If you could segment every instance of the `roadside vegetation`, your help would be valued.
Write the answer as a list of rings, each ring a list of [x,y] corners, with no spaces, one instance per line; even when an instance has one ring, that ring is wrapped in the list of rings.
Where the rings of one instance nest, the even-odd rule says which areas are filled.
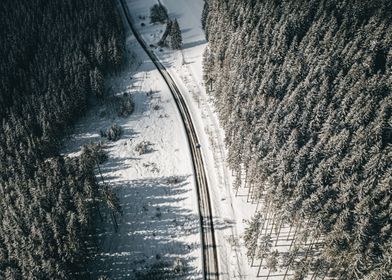
[[[151,23],[159,23],[163,24],[166,23],[166,27],[165,31],[162,36],[162,37],[158,43],[160,47],[169,46],[173,49],[181,49],[182,45],[182,36],[180,28],[177,19],[173,20],[169,18],[167,10],[164,6],[159,3],[154,5],[150,10],[150,17]]]
[[[103,81],[105,75],[121,65],[124,47],[124,34],[115,2],[107,0],[50,1],[38,0],[32,1],[4,0],[0,12],[0,117],[0,218],[2,222],[0,226],[0,279],[78,279],[77,272],[83,269],[85,261],[97,246],[89,237],[94,233],[101,210],[113,209],[115,195],[104,188],[94,175],[105,156],[100,147],[85,147],[79,157],[65,158],[59,154],[64,133],[85,111],[91,99],[104,97],[105,93]]]
[[[225,132],[229,165],[235,177],[234,189],[248,192],[248,201],[258,207],[244,235],[250,264],[259,267],[259,275],[270,279],[276,272],[286,279],[330,279],[392,279],[392,199],[391,195],[392,173],[392,72],[392,7],[390,1],[347,1],[343,0],[285,1],[232,1],[206,0],[202,21],[209,43],[204,56],[204,78],[206,87],[213,99]]]
[[[165,23],[169,18],[167,9],[160,3],[159,4],[155,4],[150,10],[150,22],[153,23]]]

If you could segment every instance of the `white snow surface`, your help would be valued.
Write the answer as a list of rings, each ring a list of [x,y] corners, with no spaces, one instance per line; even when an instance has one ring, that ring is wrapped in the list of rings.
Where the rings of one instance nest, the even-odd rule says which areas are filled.
[[[106,129],[113,123],[119,124],[123,130],[122,138],[115,142],[104,141],[109,158],[101,167],[105,181],[109,182],[119,197],[124,213],[119,219],[119,230],[116,234],[108,217],[103,225],[98,228],[101,251],[92,262],[90,273],[94,276],[106,275],[114,279],[134,279],[137,272],[159,262],[176,263],[179,259],[187,270],[179,279],[202,279],[200,233],[195,182],[189,148],[183,124],[171,93],[160,75],[127,28],[127,48],[129,59],[132,51],[137,63],[125,66],[123,70],[107,79],[107,87],[112,94],[120,95],[126,92],[132,94],[136,105],[134,113],[126,118],[119,118],[107,99],[104,104],[98,104],[86,112],[86,116],[79,121],[65,147],[64,154],[71,156],[78,154],[82,145],[103,140],[99,134],[100,129]],[[226,166],[225,157],[224,132],[221,128],[211,100],[205,91],[202,76],[202,56],[207,43],[201,25],[201,16],[204,0],[160,0],[168,9],[170,17],[178,20],[183,36],[183,51],[174,51],[167,48],[152,48],[168,70],[183,93],[191,114],[199,138],[206,167],[212,204],[219,261],[220,279],[256,279],[257,267],[250,267],[247,259],[242,237],[245,227],[244,221],[253,215],[256,206],[246,202],[246,189],[242,189],[237,197],[232,187],[231,171]],[[149,23],[149,9],[158,1],[154,0],[126,0],[135,25],[148,45],[152,44],[156,46],[165,29],[165,25]],[[143,141],[149,141],[151,145],[148,153],[139,156],[134,147]],[[173,183],[172,177],[180,178],[179,183]],[[152,97],[147,95],[152,90]]]
[[[257,205],[247,203],[246,189],[241,189],[236,197],[232,185],[231,172],[225,163],[226,153],[224,142],[224,132],[220,126],[212,101],[206,93],[203,82],[202,57],[207,44],[204,32],[201,26],[201,16],[204,0],[159,0],[167,8],[171,19],[177,19],[182,32],[183,44],[182,51],[175,51],[165,48],[156,47],[165,29],[165,25],[159,24],[149,24],[149,9],[158,2],[154,0],[127,0],[135,25],[148,45],[155,45],[151,48],[163,63],[183,93],[189,109],[199,138],[206,167],[213,210],[215,231],[218,249],[220,279],[256,279],[258,267],[250,267],[243,242],[242,236],[246,226],[245,221],[251,218]]]
[[[94,279],[103,274],[113,279],[135,279],[138,272],[145,271],[154,264],[166,263],[170,268],[179,263],[184,267],[185,273],[178,273],[180,279],[202,279],[202,273],[200,239],[200,231],[196,192],[191,157],[183,123],[171,94],[159,73],[127,28],[126,40],[128,61],[137,61],[127,64],[121,71],[107,78],[107,88],[110,95],[131,94],[135,103],[135,110],[128,118],[119,117],[110,98],[106,98],[103,103],[94,105],[76,125],[64,148],[64,154],[70,156],[79,155],[82,145],[104,141],[109,158],[101,167],[104,180],[110,184],[119,198],[124,214],[118,217],[119,229],[116,234],[107,212],[104,224],[98,227],[98,240],[101,248],[97,256],[92,260],[89,270]],[[121,125],[123,133],[120,139],[114,143],[100,137],[100,131],[108,128],[114,123]],[[150,143],[147,153],[140,155],[134,148],[143,141]]]

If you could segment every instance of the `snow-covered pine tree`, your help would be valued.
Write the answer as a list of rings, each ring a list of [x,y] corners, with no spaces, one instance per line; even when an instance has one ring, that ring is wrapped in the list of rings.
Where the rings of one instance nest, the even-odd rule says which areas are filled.
[[[160,3],[159,4],[155,4],[150,10],[150,19],[151,23],[155,23],[159,22],[160,23],[164,23],[168,18],[168,13],[166,8]]]
[[[229,165],[236,175],[236,186],[252,185],[250,197],[254,192],[269,198],[271,212],[281,209],[291,224],[287,239],[292,240],[291,249],[297,248],[309,258],[298,267],[299,255],[285,267],[287,276],[289,270],[296,270],[296,276],[329,277],[352,279],[354,273],[358,279],[391,279],[392,264],[390,260],[391,229],[390,198],[385,192],[387,174],[391,174],[391,165],[386,163],[391,157],[392,130],[391,97],[392,33],[392,2],[387,0],[373,1],[361,1],[361,5],[352,5],[348,0],[314,1],[233,1],[207,0],[204,8],[202,22],[209,45],[204,57],[204,79],[225,132]],[[251,242],[251,229],[247,236],[250,257],[254,254]],[[300,238],[307,230],[312,238],[300,243]],[[316,259],[311,255],[317,244],[321,253]],[[318,246],[318,237],[325,246]],[[321,221],[315,224],[309,221]]]
[[[171,33],[173,22],[171,20],[167,20],[169,21],[167,22],[165,31],[162,36],[162,37],[158,43],[159,46],[165,46],[166,44],[166,42],[165,42],[167,38]]]
[[[180,28],[178,23],[176,19],[173,22],[170,32],[171,40],[171,47],[174,49],[181,49],[182,45],[182,37]]]

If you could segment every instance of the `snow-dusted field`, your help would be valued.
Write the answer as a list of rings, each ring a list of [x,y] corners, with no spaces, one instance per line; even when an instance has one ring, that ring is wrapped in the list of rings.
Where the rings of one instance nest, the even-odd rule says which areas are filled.
[[[191,113],[201,144],[206,164],[213,207],[215,228],[218,245],[219,267],[222,279],[255,279],[257,274],[257,267],[251,268],[246,257],[242,237],[245,225],[243,219],[249,219],[254,212],[256,206],[246,202],[245,189],[241,190],[237,198],[231,186],[231,173],[227,168],[225,161],[226,153],[224,145],[224,133],[220,127],[211,101],[205,91],[202,76],[202,55],[207,44],[204,33],[201,27],[201,16],[204,0],[161,0],[160,2],[168,9],[169,17],[178,20],[183,35],[183,51],[173,51],[166,48],[152,48],[167,68],[183,93]],[[154,0],[127,0],[135,25],[148,45],[152,44],[156,46],[165,29],[164,25],[149,23],[149,9],[158,2]]]
[[[127,49],[133,51],[138,63],[126,66],[123,71],[107,79],[107,86],[112,94],[131,93],[136,104],[135,112],[127,118],[118,117],[111,107],[109,102],[91,108],[77,125],[74,133],[66,145],[65,152],[70,155],[78,152],[83,144],[100,141],[99,130],[108,128],[114,121],[123,127],[123,136],[116,142],[106,142],[109,159],[101,168],[106,181],[110,182],[120,199],[125,214],[119,219],[119,232],[115,233],[110,222],[106,223],[99,231],[108,233],[98,236],[103,247],[91,266],[100,268],[89,272],[95,276],[107,275],[114,279],[134,279],[138,271],[146,271],[155,264],[166,264],[173,265],[180,261],[187,271],[182,278],[193,279],[201,279],[201,259],[200,234],[195,186],[189,149],[181,119],[169,90],[155,68],[127,29]],[[249,219],[254,212],[256,206],[246,202],[246,190],[242,189],[236,198],[231,186],[232,182],[231,173],[225,163],[226,151],[224,145],[224,133],[220,127],[211,101],[205,92],[202,76],[202,55],[207,44],[200,20],[204,0],[160,0],[168,9],[170,17],[179,21],[184,43],[182,51],[174,51],[164,48],[153,48],[178,85],[184,96],[190,110],[201,144],[201,149],[206,163],[214,216],[221,279],[256,279],[258,267],[250,267],[247,259],[242,237],[245,226],[244,220]],[[158,2],[154,0],[127,0],[135,25],[147,43],[156,45],[165,30],[165,25],[149,24],[149,8]],[[135,150],[136,145],[144,141],[151,143],[148,154],[139,155]],[[178,184],[172,181],[173,176],[178,178]],[[263,270],[261,274],[267,274],[268,270]]]
[[[146,272],[155,265],[173,266],[180,264],[186,273],[178,272],[184,279],[201,279],[201,256],[199,222],[195,186],[189,148],[181,119],[170,92],[161,77],[128,30],[127,37],[127,50],[133,52],[137,62],[127,66],[119,73],[107,79],[107,87],[112,95],[120,95],[126,92],[132,95],[136,105],[133,114],[126,118],[118,117],[108,97],[102,105],[97,104],[86,112],[86,116],[77,124],[64,149],[64,153],[71,156],[78,153],[83,144],[104,140],[109,158],[101,167],[104,179],[110,184],[118,195],[124,214],[119,220],[119,229],[116,234],[109,220],[99,230],[99,243],[103,248],[93,261],[90,272],[93,276],[106,275],[113,279],[134,279],[139,271]],[[124,130],[121,139],[115,142],[109,142],[100,137],[100,129],[105,130],[115,122]],[[134,148],[143,141],[149,143],[147,153],[140,155]]]

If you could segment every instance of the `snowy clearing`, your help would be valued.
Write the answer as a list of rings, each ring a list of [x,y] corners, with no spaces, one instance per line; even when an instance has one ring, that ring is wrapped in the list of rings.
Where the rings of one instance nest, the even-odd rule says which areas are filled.
[[[70,141],[67,151],[74,152],[78,150],[81,144],[100,140],[99,130],[109,126],[116,120],[123,128],[124,134],[119,141],[109,144],[109,160],[103,167],[105,179],[113,183],[123,205],[128,205],[126,214],[120,219],[120,232],[114,235],[110,222],[106,226],[110,236],[105,237],[105,253],[98,257],[96,263],[102,261],[102,272],[91,272],[95,275],[105,272],[114,279],[133,276],[138,269],[149,267],[164,255],[171,263],[175,263],[177,257],[184,259],[188,268],[187,279],[201,279],[201,251],[196,199],[189,149],[179,114],[169,91],[158,72],[135,41],[134,37],[127,33],[128,50],[132,49],[141,62],[137,67],[129,67],[107,82],[114,93],[131,92],[136,104],[135,112],[126,119],[115,117],[100,118],[97,109],[91,110],[75,131],[74,139]],[[183,51],[177,51],[156,47],[165,29],[164,24],[149,24],[149,9],[158,2],[154,0],[127,0],[130,12],[137,28],[146,42],[160,59],[171,74],[183,94],[191,113],[198,135],[207,170],[214,216],[214,224],[218,250],[220,277],[224,279],[255,279],[258,271],[258,266],[251,267],[248,261],[242,238],[246,224],[245,220],[250,219],[256,208],[255,204],[247,203],[247,189],[241,189],[236,197],[232,185],[232,176],[225,163],[226,153],[224,142],[224,133],[220,126],[211,101],[205,91],[202,76],[202,55],[207,44],[200,21],[203,4],[201,0],[164,0],[160,2],[168,8],[169,17],[178,19],[183,37]],[[140,156],[135,150],[135,146],[147,140],[152,151]],[[175,175],[185,180],[176,186],[166,183]],[[267,275],[268,269],[261,269],[261,275]],[[152,97],[146,97],[152,91]],[[273,279],[281,279],[271,275]]]
[[[176,82],[184,96],[191,113],[200,140],[208,175],[211,196],[213,205],[215,232],[218,244],[219,268],[222,279],[254,279],[257,274],[257,267],[251,268],[246,257],[242,237],[245,225],[243,219],[249,219],[254,212],[256,206],[246,202],[247,198],[245,194],[240,194],[236,198],[231,186],[231,172],[227,169],[225,161],[224,133],[220,127],[211,101],[205,92],[202,76],[202,55],[207,44],[204,33],[201,27],[201,14],[204,2],[200,0],[186,0],[182,1],[174,0],[162,0],[161,2],[168,10],[170,19],[177,19],[182,30],[183,44],[183,51],[173,51],[167,48],[156,48],[157,43],[160,39],[165,29],[165,25],[149,23],[149,9],[158,2],[154,0],[128,0],[128,4],[136,26],[148,45],[154,45],[153,49],[155,53],[162,61]]]
[[[135,111],[127,118],[119,117],[109,97],[105,99],[102,105],[98,104],[91,108],[76,126],[63,152],[71,156],[78,153],[84,144],[101,141],[105,143],[109,158],[101,167],[104,180],[110,184],[118,195],[124,214],[119,219],[119,229],[116,234],[109,219],[98,230],[99,234],[98,239],[103,248],[92,262],[90,272],[93,276],[106,275],[113,279],[145,278],[159,267],[166,267],[185,279],[201,279],[201,257],[199,223],[194,179],[188,144],[180,117],[170,92],[157,71],[127,29],[127,43],[128,59],[136,58],[137,63],[125,66],[123,70],[107,79],[107,86],[109,93],[114,95],[131,94],[135,105]],[[100,137],[100,131],[109,128],[114,123],[120,125],[123,131],[120,139],[114,143]]]

